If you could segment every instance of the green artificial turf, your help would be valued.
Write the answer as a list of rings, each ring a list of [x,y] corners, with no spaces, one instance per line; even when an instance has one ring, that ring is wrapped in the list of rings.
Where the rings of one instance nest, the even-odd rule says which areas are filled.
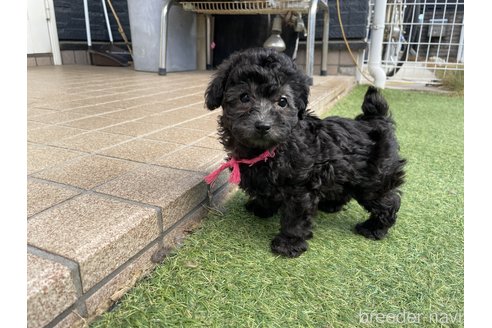
[[[368,240],[352,232],[354,225],[368,216],[354,200],[343,211],[336,214],[319,213],[315,221],[314,237],[309,243],[309,250],[298,258],[288,259],[273,255],[269,250],[270,241],[279,229],[279,218],[263,219],[255,218],[244,210],[245,195],[239,191],[226,205],[227,211],[224,215],[210,214],[199,229],[187,239],[183,247],[128,293],[113,310],[94,323],[92,327],[399,327],[403,325],[430,327],[463,327],[464,285],[463,231],[464,225],[464,158],[463,97],[410,91],[384,90],[395,120],[403,157],[408,160],[406,179],[399,218],[386,239],[379,241]],[[327,114],[352,117],[358,114],[366,87],[357,87]]]

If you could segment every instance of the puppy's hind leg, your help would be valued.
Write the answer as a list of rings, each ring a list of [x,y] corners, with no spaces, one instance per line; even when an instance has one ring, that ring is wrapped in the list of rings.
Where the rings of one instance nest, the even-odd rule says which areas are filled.
[[[256,216],[262,218],[267,218],[272,216],[276,214],[280,206],[280,202],[264,197],[251,197],[245,205],[246,210],[252,213]]]
[[[356,225],[355,232],[362,235],[367,238],[377,240],[384,238],[390,228],[396,221],[398,211],[401,203],[400,196],[397,190],[393,190],[374,200],[358,200],[361,205],[368,211],[370,212],[370,218],[364,222]]]

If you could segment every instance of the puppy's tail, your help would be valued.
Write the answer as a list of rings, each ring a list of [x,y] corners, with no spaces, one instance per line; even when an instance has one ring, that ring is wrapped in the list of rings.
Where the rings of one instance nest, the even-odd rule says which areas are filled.
[[[370,86],[369,87],[365,95],[364,100],[362,106],[362,110],[363,114],[358,116],[357,119],[363,119],[365,120],[373,118],[378,118],[385,117],[389,116],[389,108],[388,104],[382,95],[376,87]]]

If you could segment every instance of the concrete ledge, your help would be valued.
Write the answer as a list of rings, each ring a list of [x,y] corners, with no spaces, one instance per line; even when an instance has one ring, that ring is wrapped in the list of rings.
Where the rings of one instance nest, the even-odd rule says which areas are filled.
[[[71,276],[71,271],[68,267],[50,260],[42,258],[33,254],[27,254],[27,288],[28,292],[27,299],[27,313],[28,327],[32,328],[43,327],[55,317],[64,311],[66,307],[74,303],[77,299],[77,291]]]

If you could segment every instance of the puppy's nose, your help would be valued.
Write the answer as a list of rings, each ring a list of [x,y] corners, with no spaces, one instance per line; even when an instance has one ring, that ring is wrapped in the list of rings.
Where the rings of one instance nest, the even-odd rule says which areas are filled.
[[[262,121],[257,121],[255,124],[256,131],[261,134],[265,134],[270,130],[271,126],[270,124]]]

